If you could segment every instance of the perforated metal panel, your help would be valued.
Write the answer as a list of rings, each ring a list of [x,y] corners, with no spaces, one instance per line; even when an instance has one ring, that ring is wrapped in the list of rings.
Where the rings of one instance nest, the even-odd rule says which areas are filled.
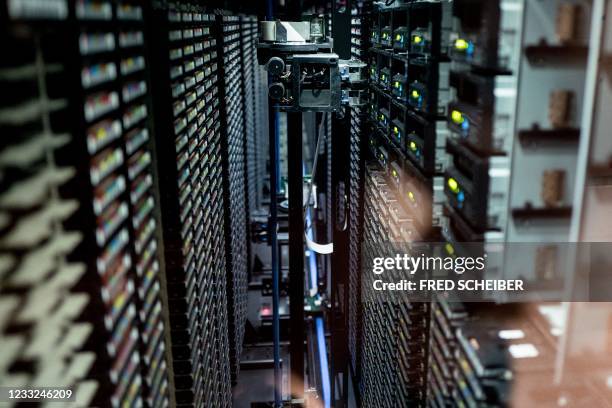
[[[363,239],[363,201],[365,156],[362,150],[366,136],[367,125],[367,109],[356,107],[351,109],[350,171],[349,202],[349,298],[348,327],[349,349],[352,371],[358,386],[361,372],[362,330],[361,265],[361,246]],[[360,59],[364,57],[367,43],[367,14],[372,6],[365,2],[354,2],[351,19],[351,54],[353,58]]]
[[[40,365],[41,372],[20,385],[57,386],[74,387],[81,406],[113,406],[136,405],[156,407],[168,406],[167,350],[160,298],[157,204],[154,193],[155,181],[151,166],[152,161],[149,84],[144,39],[143,7],[139,4],[120,1],[107,1],[99,3],[53,1],[49,2],[21,2],[10,9],[29,39],[18,52],[22,57],[10,59],[25,67],[2,70],[5,80],[21,83],[15,94],[30,100],[31,109],[18,108],[4,115],[8,126],[2,133],[22,132],[23,142],[12,150],[9,167],[37,170],[46,161],[49,166],[40,180],[33,185],[24,179],[17,183],[5,204],[39,217],[21,238],[37,239],[42,246],[30,255],[30,262],[44,266],[35,278],[32,266],[26,267],[28,278],[40,282],[31,292],[32,309],[23,311],[32,318],[34,310],[42,326],[30,335],[37,353],[44,353],[49,366]],[[29,209],[24,194],[31,200],[50,194],[45,200],[46,211]],[[20,237],[2,234],[7,244]],[[21,358],[32,358],[25,349],[21,349]],[[53,278],[49,273],[56,268],[62,273]],[[68,322],[78,317],[82,322],[74,326]],[[45,159],[32,167],[41,153]],[[18,267],[11,279],[20,278]],[[40,193],[32,195],[33,188],[38,188]]]
[[[231,402],[226,279],[225,210],[228,206],[224,194],[222,165],[224,155],[223,151],[220,91],[222,84],[219,65],[223,60],[218,56],[216,18],[196,6],[183,6],[179,9],[156,9],[154,38],[157,48],[155,66],[155,93],[164,103],[156,103],[157,146],[161,179],[161,195],[172,346],[177,406],[229,406]]]
[[[244,80],[252,81],[251,73],[253,60],[249,60],[249,67],[246,67],[243,57],[242,28],[239,16],[219,15],[217,18],[221,29],[219,39],[223,57],[222,73],[223,77],[224,113],[223,117],[226,133],[223,141],[226,151],[224,159],[225,189],[228,206],[226,214],[227,237],[227,259],[228,277],[227,281],[230,348],[230,356],[233,378],[238,374],[246,316],[248,275],[248,262],[247,195],[248,189],[246,163],[246,145],[249,134],[250,119],[245,106],[246,85]]]
[[[54,34],[36,30],[18,33],[12,19],[31,29],[42,18],[51,20],[50,25],[67,18],[66,14],[50,15],[39,9],[30,9],[26,19],[23,15],[11,15],[9,20],[0,19],[0,38],[5,54],[12,56],[0,61],[0,132],[3,136],[0,145],[0,343],[3,347],[0,362],[0,376],[3,386],[45,386],[51,381],[60,386],[73,387],[77,395],[77,401],[83,405],[92,405],[103,382],[89,378],[88,373],[97,358],[95,352],[83,349],[95,329],[94,322],[77,322],[78,316],[93,306],[92,297],[99,293],[100,286],[95,286],[89,295],[85,289],[77,289],[78,282],[86,276],[96,280],[97,272],[72,254],[86,241],[83,233],[63,224],[77,213],[81,205],[88,206],[90,202],[81,202],[72,194],[65,194],[66,185],[74,182],[78,175],[76,163],[57,163],[58,151],[73,143],[76,136],[65,126],[59,126],[55,119],[68,116],[70,103],[67,94],[53,85],[54,81],[67,75],[67,62],[54,52],[53,41],[69,38],[59,33]],[[62,345],[70,344],[74,347],[56,347],[50,356],[49,340]],[[60,10],[67,10],[67,2],[61,1],[54,4]],[[72,367],[72,376],[65,372]],[[46,36],[51,42],[42,41]]]

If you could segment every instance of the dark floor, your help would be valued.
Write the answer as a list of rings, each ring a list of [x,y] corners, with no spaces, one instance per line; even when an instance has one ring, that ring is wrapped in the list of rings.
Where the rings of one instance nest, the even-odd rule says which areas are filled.
[[[233,389],[233,408],[251,408],[251,403],[272,402],[274,398],[274,380],[272,339],[270,327],[262,327],[262,321],[260,317],[260,309],[264,304],[271,309],[272,301],[271,296],[262,296],[261,289],[258,285],[249,289],[248,314],[248,323],[251,328],[246,337],[241,360],[241,368],[237,383]],[[281,344],[281,351],[283,382],[283,391],[289,391],[289,349],[287,344]],[[270,271],[270,247],[266,244],[253,245],[253,257],[258,256],[263,265],[263,271]],[[282,298],[281,303],[281,314],[288,311],[287,298]],[[251,282],[256,284],[261,282],[261,276],[256,273],[252,277]],[[288,398],[289,394],[285,392],[282,399]],[[257,337],[258,342],[253,342],[253,337]],[[286,253],[283,257],[286,263]]]
[[[251,408],[251,403],[258,402],[269,402],[273,401],[274,395],[274,390],[273,386],[274,376],[273,365],[271,364],[267,367],[260,367],[252,369],[245,365],[242,366],[238,379],[238,384],[234,386],[233,393],[233,408]],[[243,361],[264,360],[273,361],[272,356],[272,346],[248,346],[243,354]],[[281,352],[283,379],[283,390],[289,390],[289,365],[284,363],[288,361],[289,354],[288,347],[282,346]],[[284,400],[289,395],[283,395]]]

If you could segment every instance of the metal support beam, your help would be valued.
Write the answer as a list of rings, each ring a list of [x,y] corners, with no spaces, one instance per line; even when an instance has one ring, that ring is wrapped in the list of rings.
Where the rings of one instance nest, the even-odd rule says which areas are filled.
[[[331,2],[333,6],[332,13],[332,36],[334,40],[334,51],[338,54],[340,59],[351,59],[351,4],[350,0],[335,0]]]
[[[348,401],[347,387],[349,374],[348,357],[348,298],[349,281],[348,272],[349,246],[348,205],[350,162],[350,108],[346,107],[342,112],[333,115],[332,124],[332,133],[333,137],[332,148],[332,182],[333,234],[334,250],[331,261],[331,301],[333,309],[331,313],[331,348],[332,352],[331,365],[332,400],[333,406],[339,408],[347,405]],[[351,59],[351,0],[333,0],[332,5],[332,36],[334,40],[334,50],[341,59]],[[336,385],[341,378],[342,389],[338,390]]]
[[[305,339],[304,320],[304,279],[305,275],[304,262],[304,222],[303,199],[302,130],[302,113],[287,113],[288,163],[289,218],[289,253],[290,319],[290,342],[291,394],[293,399],[303,399],[304,391],[304,343]]]
[[[278,228],[277,205],[277,170],[280,165],[277,159],[277,142],[278,136],[276,123],[277,115],[272,99],[268,99],[268,104],[269,126],[270,194],[270,216],[268,224],[271,250],[271,261],[273,288],[273,346],[274,368],[274,408],[278,408],[282,406],[282,378],[280,352],[280,315],[279,309],[280,287],[280,267],[278,253],[278,243],[277,236]]]
[[[333,164],[332,171],[333,234],[334,250],[331,261],[331,301],[333,309],[331,315],[331,343],[332,355],[331,362],[332,394],[335,408],[345,406],[347,396],[346,387],[349,372],[348,363],[348,292],[349,282],[348,269],[349,249],[348,204],[350,161],[350,108],[346,107],[341,114],[334,114],[332,121],[332,132],[333,136],[332,149]],[[338,390],[335,386],[340,375],[342,379],[343,390]]]

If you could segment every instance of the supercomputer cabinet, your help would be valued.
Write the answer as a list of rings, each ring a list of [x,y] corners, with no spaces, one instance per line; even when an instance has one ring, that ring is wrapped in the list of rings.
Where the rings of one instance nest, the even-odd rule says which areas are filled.
[[[157,45],[152,51],[154,95],[159,102],[155,104],[156,134],[164,242],[175,391],[177,406],[192,406],[206,403],[216,406],[228,406],[231,402],[231,374],[229,352],[226,278],[225,211],[228,205],[224,192],[223,175],[222,107],[220,99],[220,88],[223,84],[219,66],[222,62],[219,56],[218,37],[219,26],[215,15],[204,12],[203,7],[186,5],[174,6],[160,3],[153,6],[149,20],[151,25],[148,41]]]
[[[51,166],[36,185],[42,195],[51,194],[44,202],[48,209],[32,207],[35,225],[26,234],[38,240],[39,250],[66,272],[52,279],[49,270],[40,270],[39,289],[47,289],[46,302],[35,304],[39,318],[56,325],[53,337],[36,331],[31,338],[55,351],[56,364],[43,371],[46,384],[74,385],[77,378],[87,378],[83,390],[84,405],[119,406],[130,404],[153,406],[169,406],[168,354],[165,335],[166,326],[162,311],[159,255],[157,241],[157,199],[152,191],[155,175],[150,165],[152,161],[150,105],[142,5],[136,2],[108,1],[94,5],[83,1],[54,1],[46,3],[11,2],[7,17],[32,37],[34,54],[21,61],[28,69],[15,79],[36,84],[38,91],[28,93],[29,108],[23,110],[13,131],[23,133],[23,140],[39,135],[44,138],[44,156]],[[24,385],[41,384],[35,373],[41,366],[32,361],[22,366],[26,373]],[[60,324],[66,317],[83,323],[73,327]],[[22,290],[39,300],[44,292]],[[68,349],[78,353],[71,359],[64,354]],[[22,184],[14,190],[28,191],[28,186]],[[22,325],[18,331],[31,329]]]
[[[364,134],[363,153],[366,163],[363,179],[363,237],[361,241],[361,269],[355,272],[361,278],[358,287],[362,310],[359,351],[355,354],[361,356],[360,371],[357,382],[362,405],[394,406],[398,403],[408,406],[424,406],[427,402],[428,350],[430,305],[377,296],[371,289],[370,274],[366,266],[371,264],[371,258],[391,252],[393,242],[416,242],[434,240],[440,236],[443,196],[440,186],[445,164],[444,147],[448,132],[445,120],[449,92],[449,66],[447,54],[451,20],[451,10],[449,2],[402,2],[386,6],[375,4],[369,17],[368,50],[370,93],[365,119],[370,130]],[[387,355],[382,364],[379,358]]]

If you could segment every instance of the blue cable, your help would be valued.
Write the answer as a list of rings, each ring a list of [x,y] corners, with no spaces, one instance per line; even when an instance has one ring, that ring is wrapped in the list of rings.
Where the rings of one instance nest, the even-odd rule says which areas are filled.
[[[316,327],[318,343],[319,359],[320,364],[321,368],[321,374],[323,394],[323,400],[325,408],[331,408],[330,393],[331,393],[330,386],[330,379],[329,375],[327,354],[326,345],[325,333],[324,328],[324,322],[322,317],[316,317]]]
[[[308,251],[309,263],[310,289],[317,289],[318,285],[318,280],[317,275],[318,275],[316,259],[316,254],[312,251]],[[312,208],[308,207],[306,213],[306,224],[311,226],[307,232],[307,237],[311,240],[313,240],[312,226],[311,221],[311,209]],[[306,175],[306,168],[304,163],[303,166],[303,174]],[[311,203],[307,203],[308,206]]]
[[[331,408],[331,402],[330,398],[331,390],[328,364],[326,344],[324,325],[324,321],[322,317],[318,317],[315,319],[318,348],[318,356],[321,369],[322,390],[323,396],[324,408]],[[316,253],[313,251],[309,251],[309,266],[310,288],[315,290],[318,286],[318,271],[316,259]],[[311,210],[309,206],[306,215],[306,225],[311,225]],[[309,239],[313,239],[312,227],[310,228],[307,233]],[[305,173],[305,167],[303,164],[303,170]]]

